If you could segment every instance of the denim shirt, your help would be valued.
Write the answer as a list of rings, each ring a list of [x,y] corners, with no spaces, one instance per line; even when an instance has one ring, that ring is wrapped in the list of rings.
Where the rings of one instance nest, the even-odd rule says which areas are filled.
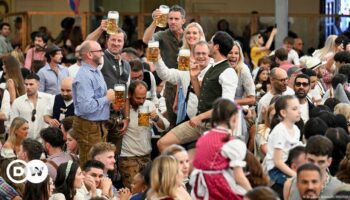
[[[48,93],[54,95],[60,94],[61,86],[61,81],[65,78],[69,76],[69,72],[67,68],[63,66],[59,65],[58,66],[59,74],[57,75],[51,68],[49,64],[48,64],[41,69],[40,69],[38,73],[37,73],[40,78],[40,84],[39,91],[42,92]]]
[[[75,107],[75,115],[90,121],[101,121],[109,119],[110,113],[110,103],[106,96],[107,88],[106,84],[102,75],[101,71],[83,62],[74,80],[73,85],[73,99]]]

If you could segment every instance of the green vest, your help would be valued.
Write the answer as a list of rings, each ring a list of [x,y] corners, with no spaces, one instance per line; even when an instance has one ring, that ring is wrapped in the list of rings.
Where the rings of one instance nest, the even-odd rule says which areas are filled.
[[[198,108],[198,113],[203,113],[211,109],[212,109],[212,105],[214,101],[222,96],[222,87],[220,83],[219,82],[219,77],[223,71],[227,70],[226,69],[231,67],[227,61],[224,61],[219,64],[210,68],[206,73],[203,79],[201,88],[200,92]]]

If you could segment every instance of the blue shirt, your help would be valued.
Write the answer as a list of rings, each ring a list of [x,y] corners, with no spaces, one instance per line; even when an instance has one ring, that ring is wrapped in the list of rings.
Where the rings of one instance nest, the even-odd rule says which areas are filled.
[[[57,75],[55,71],[51,69],[50,65],[48,64],[41,69],[39,71],[37,74],[40,78],[40,84],[39,91],[42,92],[48,93],[54,95],[60,94],[61,90],[61,80],[69,76],[69,72],[67,68],[60,65],[58,65],[59,74]]]
[[[95,121],[108,120],[110,115],[110,103],[106,96],[107,88],[106,84],[101,71],[83,62],[74,80],[72,89],[73,95],[73,100],[75,107],[75,115],[90,121]]]

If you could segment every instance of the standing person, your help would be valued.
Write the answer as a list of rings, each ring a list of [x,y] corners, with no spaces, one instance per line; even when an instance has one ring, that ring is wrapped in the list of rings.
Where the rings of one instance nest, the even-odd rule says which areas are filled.
[[[37,73],[40,78],[40,86],[39,90],[42,92],[49,93],[49,94],[56,95],[60,93],[60,84],[63,78],[70,76],[67,68],[63,66],[60,65],[61,62],[63,57],[62,52],[62,50],[57,46],[53,44],[52,45],[47,47],[45,56],[46,56],[48,63],[47,65],[46,65],[42,68]]]
[[[245,193],[252,188],[242,169],[246,166],[245,160],[247,149],[245,143],[238,139],[231,136],[237,127],[237,123],[240,119],[238,114],[239,110],[237,106],[230,100],[224,99],[219,99],[214,102],[211,120],[211,125],[213,128],[199,138],[196,144],[196,153],[193,161],[194,171],[192,172],[190,182],[194,189],[192,193],[192,198],[197,199],[210,199],[223,200],[225,199],[240,200]]]
[[[286,182],[287,177],[291,177],[295,175],[295,171],[292,170],[286,163],[290,149],[300,144],[299,137],[300,139],[300,131],[294,123],[300,120],[300,105],[298,99],[290,95],[286,95],[281,97],[276,101],[275,105],[276,113],[273,118],[273,121],[280,119],[282,120],[279,123],[273,127],[268,139],[268,148],[267,153],[265,157],[264,162],[271,180],[275,182],[279,186],[283,187],[285,180]]]
[[[159,9],[157,9],[152,13],[153,21],[149,27],[145,31],[143,38],[143,42],[147,44],[151,40],[159,41],[159,45],[161,52],[161,56],[164,60],[165,64],[170,68],[177,68],[177,57],[179,49],[182,45],[183,32],[184,32],[183,26],[186,20],[186,14],[184,9],[178,5],[173,5],[170,9],[167,20],[169,27],[168,29],[154,33],[157,27],[156,22],[159,17],[160,17],[161,13]],[[174,101],[176,93],[175,86],[167,82],[165,86],[164,96],[166,100],[168,118],[172,128],[176,123],[176,116],[174,112],[172,112],[172,108]]]
[[[24,66],[26,68],[33,71],[32,64],[33,66],[33,62],[41,62],[43,66],[46,63],[45,52],[46,45],[48,41],[48,37],[43,33],[41,32],[37,32],[34,37],[34,47],[30,48],[27,52],[25,61]]]
[[[206,127],[206,122],[208,122],[212,113],[212,104],[216,99],[221,97],[227,99],[234,100],[238,80],[236,72],[234,70],[227,61],[227,57],[233,46],[233,40],[229,34],[225,32],[219,31],[212,38],[209,44],[210,52],[213,56],[214,60],[214,64],[206,73],[203,79],[201,87],[197,76],[200,74],[200,67],[197,65],[191,67],[191,82],[194,88],[194,90],[199,99],[198,110],[198,114],[186,122],[181,124],[173,129],[160,139],[157,144],[161,152],[164,149],[172,144],[182,144],[194,141],[198,139],[201,133],[200,127]]]
[[[259,33],[255,34],[251,36],[250,41],[250,46],[251,50],[250,54],[254,68],[257,67],[258,67],[258,60],[268,55],[270,50],[269,50],[273,41],[274,38],[277,32],[277,30],[278,29],[274,28],[271,33],[266,43],[265,44],[264,37]]]
[[[322,188],[322,177],[321,170],[315,165],[310,163],[306,163],[298,168],[297,173],[297,188],[301,199],[317,199],[322,196],[320,196],[320,195]]]
[[[73,84],[73,100],[75,107],[75,113],[76,117],[73,123],[73,129],[78,135],[77,141],[79,145],[80,161],[82,166],[88,159],[88,153],[91,147],[98,142],[105,141],[107,134],[104,124],[109,118],[110,112],[110,103],[114,101],[115,97],[114,92],[111,88],[108,91],[101,72],[97,67],[101,64],[101,59],[103,55],[103,52],[100,45],[94,41],[86,41],[82,44],[80,53],[82,57],[82,65],[75,78]]]
[[[35,74],[29,74],[25,79],[24,83],[25,83],[26,94],[23,95],[14,100],[12,107],[11,120],[19,116],[23,118],[29,122],[29,132],[28,137],[35,139],[40,139],[39,133],[42,128],[46,128],[48,125],[44,121],[44,116],[47,111],[47,105],[51,105],[54,97],[50,94],[39,92],[40,80],[39,76]]]
[[[311,87],[310,86],[310,78],[308,75],[304,74],[300,74],[296,76],[294,83],[294,87],[295,95],[298,99],[300,104],[301,110],[301,119],[303,120],[304,124],[309,120],[311,111],[315,106],[313,104],[307,97],[307,93],[308,94]]]
[[[5,54],[10,52],[14,49],[13,48],[9,39],[8,38],[11,32],[11,25],[5,22],[0,25],[0,60],[4,55]]]

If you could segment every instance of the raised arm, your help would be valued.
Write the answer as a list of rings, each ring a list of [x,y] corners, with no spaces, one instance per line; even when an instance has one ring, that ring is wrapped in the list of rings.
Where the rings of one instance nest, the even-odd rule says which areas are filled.
[[[145,44],[147,44],[152,38],[157,26],[156,25],[156,20],[161,14],[159,9],[155,9],[157,10],[153,11],[152,16],[153,20],[149,27],[145,30],[143,37],[143,39],[142,39]]]
[[[97,41],[100,37],[105,30],[106,32],[107,26],[107,20],[101,20],[101,22],[100,26],[88,35],[85,40],[90,40]]]

